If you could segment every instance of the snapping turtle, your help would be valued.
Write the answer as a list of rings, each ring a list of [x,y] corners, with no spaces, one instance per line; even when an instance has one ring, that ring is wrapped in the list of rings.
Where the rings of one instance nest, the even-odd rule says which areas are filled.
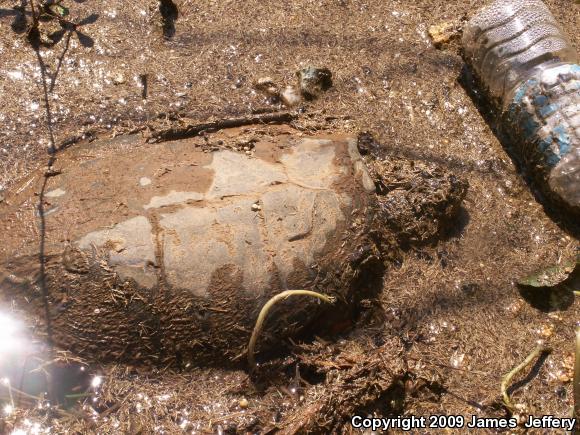
[[[45,321],[47,308],[53,342],[90,360],[154,361],[164,364],[231,362],[243,354],[260,309],[271,297],[287,289],[309,289],[338,297],[339,303],[329,308],[301,297],[281,304],[269,318],[264,346],[283,336],[291,336],[313,324],[330,326],[348,317],[364,286],[371,286],[383,277],[382,251],[395,241],[382,221],[387,218],[377,198],[375,185],[357,149],[357,139],[345,134],[305,136],[287,126],[263,126],[224,130],[199,138],[150,145],[134,135],[75,147],[60,153],[52,174],[36,173],[11,191],[0,206],[0,297]],[[38,252],[43,238],[45,271],[41,272]],[[451,208],[463,199],[461,187],[449,201]],[[47,290],[48,308],[42,295],[43,281]],[[43,181],[47,185],[39,197]]]

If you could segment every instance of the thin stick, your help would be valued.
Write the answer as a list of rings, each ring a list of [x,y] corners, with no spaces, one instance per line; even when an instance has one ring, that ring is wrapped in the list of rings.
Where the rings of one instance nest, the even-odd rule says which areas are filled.
[[[503,399],[504,404],[511,412],[515,412],[515,408],[512,403],[507,390],[510,383],[513,377],[527,366],[539,355],[543,353],[551,352],[551,348],[547,347],[544,345],[539,345],[529,354],[523,362],[513,369],[507,374],[503,377],[501,385],[501,391]]]
[[[250,339],[248,347],[248,362],[251,372],[255,369],[256,365],[254,356],[255,346],[267,315],[271,308],[277,303],[291,296],[311,296],[328,303],[333,304],[336,300],[336,298],[312,291],[306,290],[286,290],[274,296],[264,305],[259,314]]]
[[[65,398],[70,399],[83,398],[92,396],[94,394],[91,392],[87,392],[83,393],[71,394],[65,395]]]
[[[30,2],[32,15],[34,24],[36,24],[38,17],[37,17],[35,8],[34,4],[34,0],[33,0]]]
[[[574,416],[578,422],[580,419],[580,327],[577,327],[576,331],[575,360],[573,385],[574,405]]]
[[[202,131],[214,131],[229,128],[239,127],[252,124],[285,123],[293,121],[297,118],[296,114],[285,112],[279,113],[271,113],[254,115],[240,118],[233,118],[199,124],[192,124],[181,127],[177,127],[164,130],[153,133],[152,137],[148,139],[148,142],[153,143],[187,138],[199,135]]]

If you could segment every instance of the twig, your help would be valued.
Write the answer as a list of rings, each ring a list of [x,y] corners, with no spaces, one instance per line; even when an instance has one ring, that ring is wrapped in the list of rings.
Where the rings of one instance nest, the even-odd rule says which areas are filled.
[[[256,368],[254,354],[256,342],[262,329],[266,317],[271,308],[277,303],[291,296],[309,296],[314,297],[324,302],[332,304],[336,301],[335,297],[324,295],[317,292],[306,290],[286,290],[274,296],[264,305],[259,314],[250,339],[248,347],[248,362],[251,372]]]
[[[552,349],[542,344],[536,347],[526,358],[523,362],[513,369],[507,374],[503,378],[501,384],[501,391],[503,399],[504,405],[513,413],[515,409],[507,391],[509,385],[513,377],[527,366],[538,356],[543,353],[550,353]]]
[[[39,223],[40,238],[38,259],[40,268],[39,269],[40,278],[39,280],[46,323],[47,343],[50,355],[52,355],[54,351],[52,332],[52,325],[49,306],[50,302],[46,268],[47,264],[46,251],[46,222],[44,197],[48,183],[48,181],[54,165],[56,148],[53,127],[53,120],[49,96],[49,91],[47,79],[47,71],[46,66],[40,53],[40,45],[39,40],[30,39],[29,33],[29,41],[36,56],[41,75],[42,87],[44,99],[49,143],[47,168],[39,194],[39,198],[37,209],[40,222]],[[30,5],[33,18],[33,27],[31,27],[31,31],[39,32],[38,27],[38,16],[35,7],[35,0],[31,0]],[[54,392],[52,386],[49,381],[48,388],[49,398],[54,401]]]
[[[195,136],[204,131],[214,131],[228,128],[232,128],[255,124],[280,123],[290,122],[297,118],[296,114],[285,112],[283,113],[273,113],[237,118],[233,118],[198,124],[188,125],[184,127],[178,127],[160,131],[153,133],[148,142],[153,143],[186,138]]]
[[[57,66],[53,76],[52,76],[50,85],[49,92],[52,93],[56,84],[56,81],[62,65],[65,56],[70,47],[70,43],[73,31],[69,30],[67,33],[64,48],[62,53],[59,57]]]
[[[36,25],[38,20],[38,15],[37,17],[34,3],[34,0],[32,0],[30,3],[32,15],[34,25]]]
[[[63,396],[68,399],[73,399],[89,397],[93,395],[95,393],[89,392],[83,392],[85,393],[70,394]]]

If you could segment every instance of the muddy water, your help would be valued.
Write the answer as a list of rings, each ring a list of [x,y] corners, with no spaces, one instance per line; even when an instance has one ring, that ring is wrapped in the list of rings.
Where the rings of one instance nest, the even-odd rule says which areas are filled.
[[[464,176],[470,185],[464,209],[464,218],[454,237],[405,256],[401,267],[390,269],[380,302],[388,314],[383,326],[387,334],[404,337],[415,376],[440,379],[451,393],[437,398],[428,395],[408,399],[407,410],[418,415],[437,412],[492,415],[494,410],[484,407],[496,399],[501,375],[520,363],[539,339],[549,340],[555,350],[532,383],[515,395],[532,413],[565,415],[571,405],[571,386],[565,377],[572,353],[574,320],[580,315],[577,301],[564,312],[546,313],[526,305],[514,283],[517,278],[546,265],[561,263],[574,256],[578,241],[549,218],[531,192],[480,111],[482,107],[458,81],[464,63],[453,46],[448,50],[435,50],[426,34],[429,26],[471,14],[480,2],[473,1],[365,2],[356,0],[323,2],[182,2],[173,37],[165,41],[156,5],[133,1],[71,3],[71,17],[80,20],[96,12],[100,19],[81,30],[94,39],[93,48],[84,47],[76,34],[71,36],[50,100],[57,144],[68,137],[94,131],[107,135],[128,130],[161,112],[182,111],[199,122],[213,116],[243,114],[272,106],[250,86],[260,77],[270,76],[281,85],[295,83],[295,70],[312,63],[332,69],[335,85],[318,100],[306,106],[306,113],[335,117],[334,126],[344,131],[372,130],[386,153],[437,163]],[[10,26],[14,16],[4,1],[0,15],[0,123],[0,183],[7,188],[44,163],[48,138],[40,68],[34,53]],[[579,7],[570,0],[552,0],[547,3],[578,49],[580,40]],[[223,404],[237,396],[224,393],[207,398],[198,390],[188,398],[208,410],[200,422],[233,414],[213,404]],[[223,393],[223,382],[239,382],[238,374],[206,373],[192,379]],[[53,76],[65,47],[64,40],[53,49],[41,49],[41,54]],[[255,401],[256,409],[265,410],[273,403],[280,404],[282,422],[292,404],[287,400],[268,395]],[[148,76],[147,100],[143,100],[142,75]],[[274,418],[277,411],[267,411],[265,419]],[[304,122],[304,128],[316,128],[316,123]],[[175,390],[177,381],[164,387]],[[174,427],[168,418],[161,425]]]

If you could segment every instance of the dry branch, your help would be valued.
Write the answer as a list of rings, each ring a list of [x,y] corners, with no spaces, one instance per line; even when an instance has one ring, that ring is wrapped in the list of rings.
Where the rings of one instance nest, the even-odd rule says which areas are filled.
[[[228,128],[232,128],[255,124],[287,123],[296,119],[298,115],[284,111],[283,113],[271,113],[247,116],[245,117],[225,119],[221,120],[198,124],[190,124],[180,127],[175,127],[155,132],[151,136],[147,141],[151,143],[182,139],[192,137],[198,135],[203,132],[215,131]]]

